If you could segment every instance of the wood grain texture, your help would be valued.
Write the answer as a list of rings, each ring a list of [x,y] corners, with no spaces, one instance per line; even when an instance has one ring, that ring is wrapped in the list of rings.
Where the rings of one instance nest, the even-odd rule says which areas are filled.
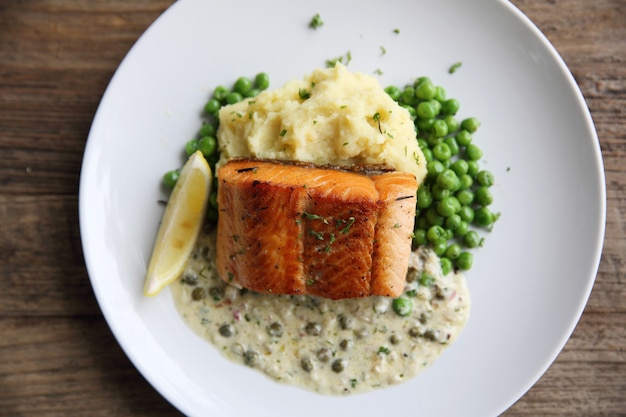
[[[0,1],[0,219],[0,416],[174,416],[181,415],[146,382],[127,359],[103,320],[88,280],[82,256],[78,223],[78,188],[81,160],[91,122],[101,97],[118,64],[144,30],[171,4],[170,0],[144,0],[129,2],[118,0],[78,1],[62,0]],[[605,165],[607,192],[607,232],[597,280],[581,320],[561,354],[536,385],[503,415],[510,417],[537,416],[626,416],[626,177],[626,0],[516,0],[512,1],[535,22],[562,55],[582,91],[596,125]]]

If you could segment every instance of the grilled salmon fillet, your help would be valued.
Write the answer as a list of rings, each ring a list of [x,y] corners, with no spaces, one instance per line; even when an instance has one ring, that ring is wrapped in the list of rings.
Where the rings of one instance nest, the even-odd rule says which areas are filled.
[[[417,183],[414,174],[394,171],[387,167],[355,167],[317,166],[305,163],[235,158],[218,169],[218,196],[219,216],[217,232],[217,271],[223,280],[257,292],[279,294],[307,294],[334,299],[363,297],[372,295],[397,296],[403,292],[411,245],[411,235],[414,223]]]

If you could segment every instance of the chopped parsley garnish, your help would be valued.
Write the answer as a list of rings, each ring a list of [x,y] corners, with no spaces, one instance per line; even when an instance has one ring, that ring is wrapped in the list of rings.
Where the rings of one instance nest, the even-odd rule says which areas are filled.
[[[458,69],[462,66],[462,62],[459,61],[450,66],[449,70],[447,71],[451,74],[455,73],[457,69]]]
[[[384,346],[380,346],[378,351],[379,355],[380,353],[388,355],[390,353],[390,349]]]
[[[329,68],[334,68],[337,63],[341,63],[347,66],[351,60],[352,56],[350,51],[348,51],[344,56],[340,56],[332,59],[326,60],[326,66]]]
[[[312,235],[317,239],[323,242],[324,238],[323,234],[311,229],[310,232],[311,236]]]
[[[323,217],[316,214],[313,214],[305,212],[301,215],[304,217],[310,220],[322,220],[325,224],[329,224],[327,219],[326,219]]]
[[[311,93],[309,90],[302,88],[300,89],[299,90],[299,95],[300,99],[305,100],[311,97]]]
[[[380,120],[380,113],[378,112],[376,112],[372,117],[375,122],[377,122],[379,131],[382,135],[383,132],[382,131]]]
[[[318,13],[314,15],[309,24],[309,27],[313,29],[316,29],[322,26],[323,26],[324,22],[323,22],[319,13]]]
[[[351,227],[355,222],[355,218],[353,217],[349,217],[349,219],[345,228],[341,230],[341,234],[347,234],[349,231]]]
[[[393,33],[398,34],[400,33],[400,30],[397,28],[396,27],[393,31]]]
[[[284,129],[280,132],[280,136],[283,137],[286,135],[287,131],[288,130]]]

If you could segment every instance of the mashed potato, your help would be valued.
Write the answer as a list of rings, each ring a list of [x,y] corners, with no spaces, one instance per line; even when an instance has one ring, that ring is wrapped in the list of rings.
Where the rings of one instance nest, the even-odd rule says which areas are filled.
[[[232,157],[243,156],[283,160],[294,160],[325,164],[349,165],[354,164],[388,164],[397,170],[413,173],[420,184],[426,173],[426,162],[417,142],[413,123],[408,113],[387,95],[374,77],[360,73],[351,73],[340,63],[333,68],[316,70],[301,80],[292,80],[279,89],[266,91],[254,98],[224,107],[219,112],[220,123],[218,138],[221,155],[220,165]]]

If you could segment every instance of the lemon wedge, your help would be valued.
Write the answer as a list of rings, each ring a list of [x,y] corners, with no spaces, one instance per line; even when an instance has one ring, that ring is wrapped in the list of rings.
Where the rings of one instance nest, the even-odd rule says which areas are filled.
[[[195,151],[184,165],[174,188],[171,194],[160,224],[145,279],[144,288],[144,295],[153,296],[179,277],[183,271],[197,239],[205,217],[207,202],[210,194],[212,181],[212,172],[206,160],[200,151]]]

